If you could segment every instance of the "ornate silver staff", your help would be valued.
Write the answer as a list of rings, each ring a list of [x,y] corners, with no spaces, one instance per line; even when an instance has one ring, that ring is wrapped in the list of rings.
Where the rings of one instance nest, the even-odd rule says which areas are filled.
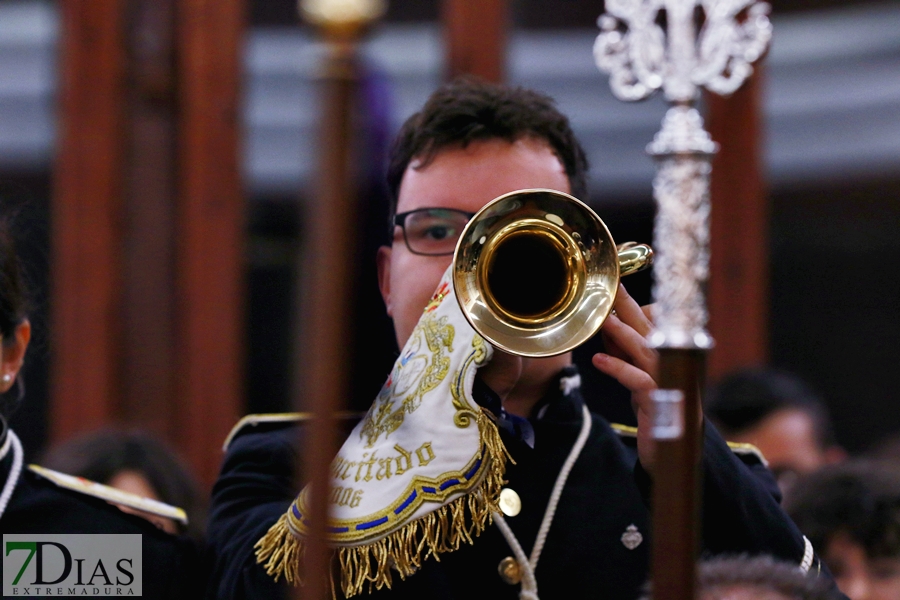
[[[701,424],[700,391],[704,378],[706,353],[714,343],[707,330],[705,287],[709,270],[709,183],[711,160],[718,147],[703,127],[703,120],[694,105],[701,87],[725,96],[737,90],[752,72],[752,65],[766,50],[772,34],[768,4],[754,0],[606,0],[606,12],[597,20],[601,31],[594,45],[594,58],[599,69],[609,73],[613,95],[624,101],[642,100],[661,88],[671,105],[663,120],[661,129],[646,149],[659,163],[653,191],[657,206],[653,246],[656,253],[653,288],[655,329],[647,341],[660,352],[659,390],[654,393],[653,437],[656,441],[656,464],[654,469],[652,574],[655,600],[686,600],[695,598],[695,565],[698,547],[699,469]]]

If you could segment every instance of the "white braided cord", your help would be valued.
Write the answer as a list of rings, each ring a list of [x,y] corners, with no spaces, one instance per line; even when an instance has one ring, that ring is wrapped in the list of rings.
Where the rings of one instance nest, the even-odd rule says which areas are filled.
[[[521,577],[521,586],[519,596],[520,600],[539,600],[537,593],[537,584],[534,571],[520,544],[501,513],[493,512],[493,518],[494,522],[498,527],[511,548],[517,563],[522,568]]]
[[[529,559],[526,559],[523,549],[503,517],[498,513],[493,513],[494,520],[512,550],[517,562],[522,570],[521,588],[519,595],[520,600],[538,600],[536,578],[534,574],[562,493],[569,474],[585,445],[590,433],[592,422],[589,410],[586,406],[582,405],[583,422],[578,436],[556,479],[550,498]]]
[[[813,546],[808,538],[804,534],[803,539],[805,544],[804,555],[799,568],[802,573],[807,574],[812,564],[814,556],[814,551]]]
[[[13,455],[13,461],[11,469],[6,481],[0,494],[0,517],[1,519],[11,498],[19,479],[22,470],[23,462],[23,449],[20,441],[14,432],[10,428],[7,435],[8,440],[4,445],[3,456],[8,452],[8,444],[11,444]]]

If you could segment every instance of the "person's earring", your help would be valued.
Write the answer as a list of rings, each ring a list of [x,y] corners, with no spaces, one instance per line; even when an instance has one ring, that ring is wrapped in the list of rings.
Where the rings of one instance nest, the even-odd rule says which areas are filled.
[[[2,382],[4,386],[8,385],[12,382],[13,378],[12,374],[8,373],[4,373],[2,377]]]

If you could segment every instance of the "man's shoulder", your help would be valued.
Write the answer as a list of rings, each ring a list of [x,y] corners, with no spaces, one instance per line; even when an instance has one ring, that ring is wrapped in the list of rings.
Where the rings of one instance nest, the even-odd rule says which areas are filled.
[[[292,430],[298,425],[307,421],[311,418],[311,413],[290,412],[288,413],[270,413],[245,415],[233,426],[223,442],[222,450],[226,452],[233,449],[234,444],[240,439],[256,434],[264,434]]]
[[[750,467],[757,466],[768,467],[767,463],[761,451],[754,445],[747,443],[726,442],[727,446],[736,457],[742,462]],[[637,427],[618,423],[609,423],[610,427],[620,440],[626,447],[633,448],[636,452],[637,446]]]
[[[223,443],[223,451],[228,452],[233,451],[236,445],[242,446],[271,443],[279,440],[291,441],[299,435],[298,431],[302,426],[313,422],[315,418],[314,414],[310,412],[289,412],[287,413],[267,413],[246,415],[237,422],[226,437]],[[348,425],[352,427],[362,418],[363,413],[343,411],[336,415],[342,426]]]

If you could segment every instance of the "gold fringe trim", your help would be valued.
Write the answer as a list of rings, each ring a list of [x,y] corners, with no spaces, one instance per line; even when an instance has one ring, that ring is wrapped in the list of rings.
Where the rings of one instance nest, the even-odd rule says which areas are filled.
[[[340,563],[341,591],[348,598],[371,589],[391,588],[393,571],[403,579],[413,574],[429,556],[440,561],[440,554],[457,550],[462,543],[471,544],[492,522],[492,512],[498,510],[499,495],[503,485],[506,461],[514,462],[505,447],[494,422],[481,411],[476,416],[487,461],[487,470],[477,487],[426,515],[408,523],[396,531],[372,543],[360,546],[339,548],[336,553]],[[303,584],[300,569],[305,549],[303,541],[292,534],[285,513],[255,545],[257,562],[264,564],[267,573],[277,580],[283,575],[288,583],[294,585]]]

